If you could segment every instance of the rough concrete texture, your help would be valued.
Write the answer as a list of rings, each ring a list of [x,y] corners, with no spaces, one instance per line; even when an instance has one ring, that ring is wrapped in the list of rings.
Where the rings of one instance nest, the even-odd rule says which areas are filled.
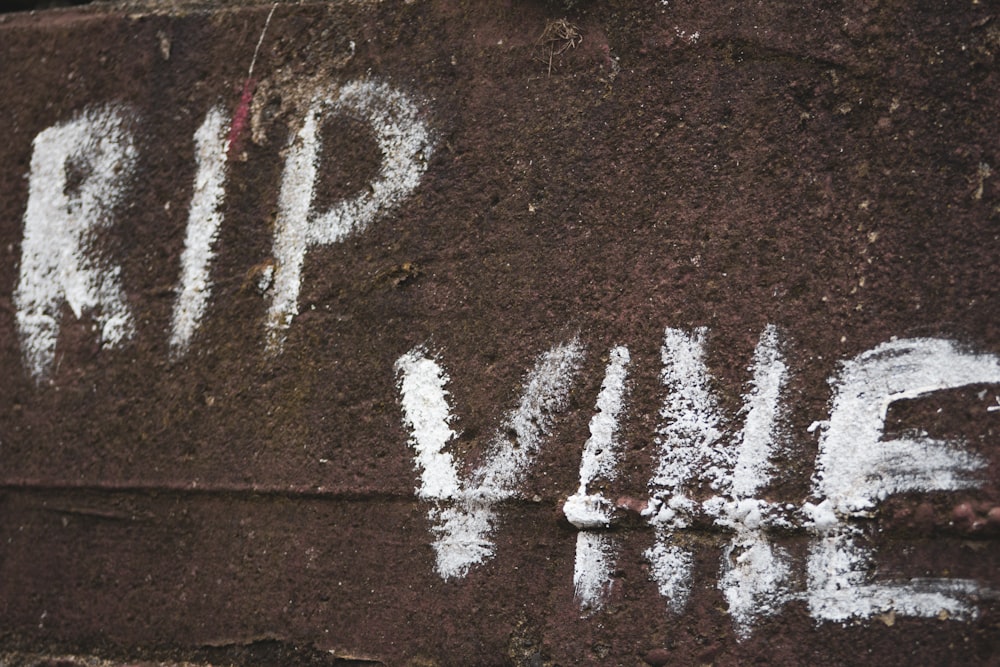
[[[880,614],[841,621],[818,620],[808,607],[806,559],[818,537],[800,524],[767,533],[789,555],[789,598],[741,637],[719,585],[721,553],[732,534],[708,520],[695,521],[675,538],[693,554],[690,600],[675,612],[657,590],[645,552],[655,537],[642,514],[660,452],[664,329],[706,328],[706,362],[720,411],[739,423],[756,343],[769,323],[779,330],[789,375],[781,396],[779,442],[761,498],[797,506],[816,499],[813,481],[822,428],[843,363],[894,338],[944,338],[980,355],[1000,355],[1000,122],[1000,18],[991,2],[595,2],[313,2],[250,6],[108,5],[0,16],[0,287],[0,647],[4,664],[493,665],[997,664],[1000,647],[1000,384],[979,383],[896,401],[885,414],[886,438],[916,431],[958,443],[985,463],[967,489],[892,493],[855,527],[873,556],[869,581],[959,578],[978,582],[967,618],[907,616],[888,603]],[[79,319],[64,305],[51,372],[36,378],[27,365],[17,315],[34,139],[44,130],[109,104],[121,110],[135,142],[135,172],[92,243],[107,266],[115,265],[135,331],[121,346],[104,345],[86,308]],[[305,253],[297,309],[279,353],[267,348],[267,325],[283,173],[316,91],[375,79],[407,94],[431,136],[417,187],[363,230]],[[433,522],[401,407],[397,359],[421,345],[446,370],[456,438],[447,445],[464,479],[481,463],[539,354],[576,337],[585,352],[564,406],[511,497],[498,504],[493,556],[446,581],[436,572]],[[624,508],[610,532],[619,545],[604,607],[582,611],[572,587],[577,531],[562,514],[563,501],[578,490],[580,459],[610,351],[617,344],[632,352],[626,410],[620,420],[618,474],[601,488]],[[171,323],[196,172],[195,134],[210,108],[221,105],[232,122],[208,305],[185,355],[171,354]],[[331,112],[319,122],[322,148],[312,208],[322,211],[368,190],[384,162],[373,127],[357,114]],[[714,492],[700,481],[690,493],[703,500]]]

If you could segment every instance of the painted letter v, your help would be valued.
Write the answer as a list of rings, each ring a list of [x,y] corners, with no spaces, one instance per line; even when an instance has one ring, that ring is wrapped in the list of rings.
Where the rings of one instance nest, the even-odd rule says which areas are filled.
[[[445,387],[449,379],[444,370],[425,348],[418,347],[401,356],[396,363],[404,422],[411,431],[410,443],[421,478],[417,496],[434,504],[428,514],[435,536],[436,570],[443,579],[464,577],[471,566],[492,557],[494,546],[490,536],[497,522],[497,504],[513,497],[536,453],[550,434],[554,414],[564,409],[569,390],[583,355],[582,345],[576,339],[556,346],[540,356],[527,375],[519,404],[505,415],[500,427],[492,437],[482,464],[465,480],[460,479],[454,458],[445,448],[456,435],[450,425],[452,415]]]

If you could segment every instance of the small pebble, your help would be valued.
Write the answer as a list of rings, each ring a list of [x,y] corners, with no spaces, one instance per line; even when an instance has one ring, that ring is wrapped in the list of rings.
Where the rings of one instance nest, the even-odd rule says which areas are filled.
[[[1000,506],[998,506],[990,509],[987,514],[987,521],[992,525],[1000,525]]]
[[[662,667],[668,664],[670,657],[669,652],[665,649],[654,649],[646,653],[643,658],[644,662],[652,667]]]

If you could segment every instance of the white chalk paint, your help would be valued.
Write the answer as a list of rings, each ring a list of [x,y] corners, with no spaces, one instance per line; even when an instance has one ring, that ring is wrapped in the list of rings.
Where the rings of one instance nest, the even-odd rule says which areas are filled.
[[[300,129],[288,149],[279,197],[273,252],[276,268],[267,319],[267,347],[272,353],[281,351],[287,329],[298,310],[298,300],[305,254],[312,247],[338,243],[350,235],[363,231],[380,216],[390,213],[417,187],[431,152],[429,131],[420,117],[417,106],[404,94],[386,84],[375,81],[355,81],[344,85],[330,95],[324,91],[318,94]],[[361,118],[369,123],[382,156],[382,165],[378,176],[353,198],[341,201],[324,213],[313,211],[315,186],[322,149],[320,132],[325,115],[339,115]]]
[[[995,595],[974,581],[962,579],[915,579],[899,582],[873,582],[873,552],[861,545],[862,531],[852,520],[872,516],[879,502],[894,493],[961,489],[975,486],[985,461],[950,442],[917,435],[882,442],[885,416],[892,402],[975,383],[1000,383],[1000,357],[962,352],[953,342],[928,339],[889,342],[846,362],[835,380],[830,420],[811,425],[810,432],[822,427],[812,503],[772,503],[758,497],[771,481],[773,456],[779,441],[780,401],[788,373],[776,327],[766,327],[755,350],[749,391],[743,397],[744,424],[737,432],[721,412],[704,362],[706,331],[666,330],[661,351],[665,396],[657,442],[660,460],[649,486],[651,497],[644,513],[653,529],[653,545],[644,552],[652,577],[669,610],[680,614],[691,595],[694,555],[680,531],[707,520],[734,534],[722,552],[719,582],[739,639],[746,639],[759,618],[777,613],[788,600],[804,600],[817,621],[845,621],[890,612],[902,615],[965,618],[975,615],[974,598]],[[518,407],[507,414],[483,458],[484,462],[464,481],[447,446],[455,439],[444,368],[421,347],[401,356],[396,363],[403,413],[420,478],[418,497],[429,502],[437,571],[443,579],[464,577],[472,566],[493,556],[498,504],[512,498],[539,448],[551,432],[553,414],[561,410],[582,354],[578,340],[542,354],[529,374]],[[608,529],[614,519],[612,502],[588,488],[597,478],[614,479],[619,423],[624,412],[629,352],[621,345],[611,351],[581,460],[579,487],[563,506],[564,515],[578,530],[573,580],[577,601],[588,614],[601,610],[609,590],[618,547]],[[807,558],[805,592],[792,591],[790,554],[770,542],[768,529],[810,530],[815,536]],[[692,490],[706,480],[718,494],[696,501]]]
[[[983,459],[956,447],[957,443],[916,435],[882,442],[884,421],[888,407],[894,401],[922,396],[936,391],[978,383],[1000,383],[1000,362],[996,356],[961,352],[953,342],[935,339],[907,339],[885,343],[845,363],[838,377],[832,382],[835,393],[829,421],[820,437],[820,449],[813,483],[815,496],[828,500],[839,516],[866,516],[876,504],[890,495],[910,491],[953,490],[974,487],[979,483],[975,473],[987,464]]]
[[[763,332],[754,353],[752,389],[744,398],[745,420],[737,448],[736,459],[728,491],[734,499],[752,498],[771,480],[770,458],[776,447],[777,434],[776,430],[781,395],[787,375],[787,368],[779,348],[780,341],[777,328],[769,324]]]
[[[221,108],[212,108],[194,135],[195,143],[196,172],[189,212],[184,249],[181,258],[181,276],[173,311],[170,344],[171,356],[178,357],[186,353],[193,335],[199,326],[211,293],[209,270],[214,254],[213,248],[222,220],[221,208],[224,198],[225,169],[227,145],[228,120]]]
[[[596,411],[589,424],[590,436],[584,446],[580,469],[580,484],[577,494],[586,497],[588,485],[600,476],[610,480],[615,474],[617,435],[621,414],[625,404],[626,382],[631,355],[625,346],[616,346],[610,350],[605,375],[595,406]],[[576,523],[567,515],[571,523]]]
[[[590,436],[585,443],[580,468],[580,483],[577,492],[564,502],[563,511],[568,521],[581,531],[594,530],[608,527],[612,519],[613,504],[599,493],[589,495],[587,486],[600,477],[610,480],[615,476],[617,434],[625,401],[627,373],[630,357],[628,349],[622,345],[611,349],[605,375],[595,406],[596,411],[589,424]],[[578,601],[584,609],[593,610],[602,607],[604,596],[609,588],[614,546],[611,537],[581,533],[578,537],[574,571],[574,584]]]
[[[657,526],[655,531],[654,546],[644,552],[644,556],[650,564],[650,574],[657,586],[659,594],[665,598],[669,610],[675,613],[682,612],[690,595],[693,565],[693,556],[689,549],[672,544],[673,532],[661,526]]]
[[[873,563],[871,551],[858,544],[859,530],[853,526],[843,525],[826,531],[811,546],[807,567],[807,603],[810,614],[818,621],[844,622],[860,618],[868,618],[891,611],[902,616],[931,617],[946,617],[958,620],[976,616],[976,609],[970,597],[976,595],[987,597],[985,588],[975,581],[963,579],[914,579],[904,582],[871,582]]]
[[[977,383],[1000,383],[1000,357],[961,351],[952,341],[933,339],[908,339],[887,342],[846,362],[832,383],[834,390],[830,419],[821,435],[813,491],[820,502],[804,506],[818,536],[809,554],[807,600],[812,617],[822,621],[844,621],[892,611],[901,615],[936,617],[942,612],[957,619],[975,614],[975,607],[968,595],[984,592],[974,581],[954,579],[929,579],[900,582],[870,582],[872,553],[859,542],[860,530],[847,522],[853,517],[871,517],[879,502],[896,493],[958,490],[979,485],[977,474],[988,465],[984,459],[958,448],[959,443],[915,434],[895,440],[883,440],[885,416],[892,402]]]
[[[668,328],[665,332],[661,353],[663,368],[661,375],[662,384],[667,388],[667,394],[660,412],[662,422],[656,442],[659,455],[659,465],[650,485],[654,497],[686,496],[687,486],[700,478],[710,480],[716,487],[720,482],[725,468],[732,466],[731,453],[720,444],[722,433],[717,405],[710,388],[710,378],[704,362],[704,343],[707,329],[701,327],[690,334],[681,330]]]
[[[472,566],[493,556],[493,542],[490,536],[497,522],[496,505],[514,497],[533,458],[550,432],[555,414],[564,408],[570,387],[583,355],[579,341],[574,340],[542,354],[528,375],[518,407],[508,413],[492,439],[484,460],[467,481],[460,480],[453,456],[442,450],[455,435],[450,425],[452,414],[447,402],[447,376],[438,363],[429,357],[423,348],[417,348],[400,357],[396,364],[405,424],[411,432],[410,444],[415,452],[415,461],[421,477],[418,493],[421,498],[436,502],[428,514],[436,537],[434,541],[438,573],[444,579],[464,577]]]
[[[785,551],[770,543],[764,531],[764,525],[769,509],[766,502],[755,497],[770,482],[771,474],[770,460],[777,446],[779,407],[787,372],[776,327],[768,325],[762,333],[754,354],[752,383],[750,392],[744,396],[745,421],[737,440],[735,463],[727,489],[730,500],[716,516],[716,525],[728,527],[736,532],[723,554],[719,587],[726,599],[738,636],[746,639],[757,618],[776,614],[788,598],[786,587],[789,574],[788,556]]]
[[[674,545],[674,531],[686,527],[695,504],[686,493],[688,486],[711,468],[716,479],[728,456],[718,445],[722,433],[715,401],[710,390],[708,373],[704,363],[704,341],[707,330],[701,327],[692,334],[669,328],[665,331],[661,354],[662,365],[661,380],[667,392],[660,414],[662,422],[656,442],[660,462],[649,485],[651,497],[646,513],[654,529],[654,546],[644,553],[651,566],[650,573],[669,609],[678,614],[685,606],[690,592],[692,556],[688,549]]]
[[[719,588],[726,599],[738,638],[744,639],[750,636],[754,624],[759,618],[776,614],[791,597],[787,587],[790,571],[788,553],[770,542],[763,530],[741,527],[723,552]]]
[[[101,231],[114,224],[114,210],[132,177],[137,154],[124,110],[109,107],[87,110],[75,118],[42,131],[34,138],[29,183],[29,196],[25,214],[19,278],[14,297],[17,324],[27,371],[38,381],[53,369],[63,303],[68,305],[78,319],[88,312],[96,323],[101,346],[116,347],[134,335],[134,325],[120,281],[121,267],[104,260],[97,244]]]
[[[609,592],[612,569],[615,561],[613,539],[606,534],[582,530],[577,535],[573,580],[575,597],[583,610],[592,612],[600,609]]]
[[[411,432],[411,444],[415,450],[417,467],[421,472],[421,483],[417,491],[419,498],[427,500],[439,500],[454,499],[459,496],[460,488],[455,463],[452,456],[443,449],[456,435],[449,425],[453,418],[448,403],[445,387],[449,379],[437,362],[426,355],[426,351],[421,348],[417,348],[402,356],[396,363],[404,420]]]
[[[661,355],[664,366],[661,378],[668,391],[660,414],[664,421],[657,440],[660,463],[650,483],[651,500],[646,513],[654,529],[654,547],[646,552],[654,578],[672,610],[679,611],[686,601],[690,585],[675,569],[692,558],[674,543],[674,532],[687,526],[698,511],[712,517],[716,525],[736,533],[722,554],[720,587],[729,604],[729,610],[739,635],[746,636],[758,616],[777,613],[786,598],[784,590],[789,571],[787,554],[769,542],[763,529],[772,521],[769,504],[754,497],[770,480],[770,459],[775,447],[779,402],[787,370],[781,354],[777,329],[770,325],[763,331],[754,354],[752,388],[744,397],[745,425],[731,440],[725,437],[727,420],[720,413],[704,360],[705,328],[689,333],[674,329],[666,329]],[[688,497],[687,486],[706,479],[721,494],[699,503]]]

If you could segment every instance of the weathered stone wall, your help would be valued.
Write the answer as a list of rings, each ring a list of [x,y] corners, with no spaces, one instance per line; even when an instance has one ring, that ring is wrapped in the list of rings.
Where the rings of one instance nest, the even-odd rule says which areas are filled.
[[[0,109],[7,134],[0,157],[0,547],[0,662],[11,665],[124,663],[478,665],[991,664],[1000,643],[1000,313],[998,142],[1000,20],[990,3],[802,2],[411,2],[209,3],[98,3],[74,9],[0,15]]]

